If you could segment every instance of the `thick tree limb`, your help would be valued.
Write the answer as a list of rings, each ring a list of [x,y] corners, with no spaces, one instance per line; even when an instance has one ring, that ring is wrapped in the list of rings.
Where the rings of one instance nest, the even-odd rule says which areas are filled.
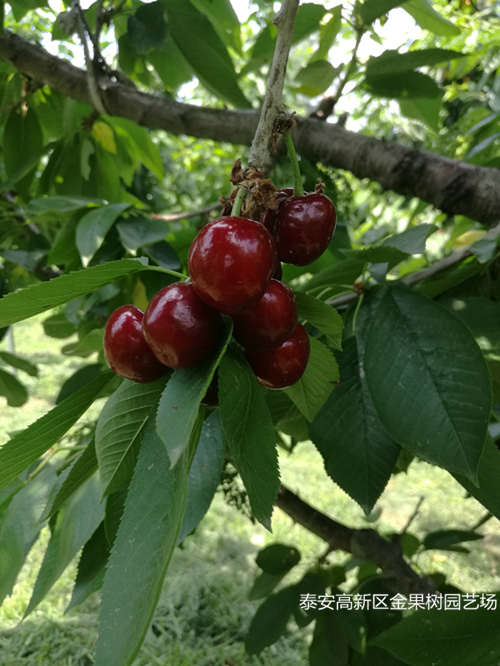
[[[356,176],[380,183],[382,187],[409,196],[416,196],[449,214],[462,214],[484,223],[493,224],[498,222],[500,207],[500,170],[474,166],[430,153],[347,131],[337,124],[329,124],[313,118],[296,118],[298,122],[294,137],[297,149],[311,161],[351,171]],[[160,96],[145,93],[110,79],[100,91],[105,106],[110,114],[125,118],[152,129],[163,129],[175,134],[184,134],[242,145],[251,145],[260,115],[257,110],[228,110],[210,109],[179,103]],[[10,63],[21,72],[58,90],[69,97],[91,105],[86,73],[67,62],[48,53],[44,49],[13,34],[8,33],[0,36],[0,59]]]
[[[277,506],[281,509],[295,521],[328,543],[332,550],[342,550],[362,559],[371,561],[381,568],[390,587],[396,591],[406,596],[411,593],[434,594],[435,590],[432,582],[418,575],[407,563],[403,558],[400,546],[394,542],[386,541],[375,531],[371,529],[352,529],[332,519],[309,505],[288,489],[282,486],[277,499]]]

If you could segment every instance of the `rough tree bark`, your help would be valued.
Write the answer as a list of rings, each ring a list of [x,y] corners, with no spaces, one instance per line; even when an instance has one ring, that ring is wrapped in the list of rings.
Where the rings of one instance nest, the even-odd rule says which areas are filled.
[[[298,125],[295,131],[294,140],[298,150],[311,161],[351,171],[357,178],[367,178],[381,184],[383,188],[405,195],[418,197],[449,214],[461,214],[483,223],[495,224],[499,221],[500,201],[500,170],[474,166],[424,151],[410,148],[348,131],[338,125],[330,124],[314,118],[297,118]],[[126,118],[151,129],[163,129],[175,134],[184,134],[242,145],[251,145],[259,118],[259,110],[224,110],[204,108],[176,102],[159,96],[141,92],[132,87],[109,79],[100,92],[103,103],[109,114]],[[91,104],[86,72],[57,57],[50,54],[41,47],[11,33],[0,36],[0,59],[13,65],[22,73],[40,83],[45,84],[78,101]]]

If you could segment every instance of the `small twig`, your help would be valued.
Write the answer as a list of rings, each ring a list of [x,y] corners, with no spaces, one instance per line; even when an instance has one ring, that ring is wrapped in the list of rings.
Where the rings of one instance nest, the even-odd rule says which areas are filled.
[[[91,38],[91,33],[87,31],[85,19],[79,0],[73,0],[71,9],[75,11],[76,21],[76,30],[84,50],[84,56],[87,73],[87,80],[90,98],[94,107],[99,114],[107,114],[99,91],[99,87],[95,73],[94,67],[94,63],[90,55],[87,38],[87,32]]]
[[[486,512],[470,529],[470,531],[475,531],[480,527],[490,520],[494,516],[490,512]]]
[[[337,88],[333,96],[336,104],[340,98],[347,83],[356,65],[357,58],[357,54],[364,31],[362,28],[356,28],[356,41],[352,53],[351,59]]]
[[[257,129],[249,153],[249,165],[261,171],[265,162],[270,139],[273,132],[273,127],[277,118],[283,111],[282,94],[290,48],[292,43],[293,30],[298,7],[298,0],[284,0],[280,10],[273,20],[278,29],[278,34],[265,97],[263,104]]]
[[[176,221],[189,218],[205,215],[221,207],[220,201],[209,205],[201,209],[191,211],[183,212],[167,215],[157,214],[153,214],[153,218],[162,220],[167,221]]]
[[[400,539],[407,531],[418,514],[421,506],[424,500],[424,496],[421,496],[418,501],[417,504],[412,513],[407,520],[404,526],[398,535]]]

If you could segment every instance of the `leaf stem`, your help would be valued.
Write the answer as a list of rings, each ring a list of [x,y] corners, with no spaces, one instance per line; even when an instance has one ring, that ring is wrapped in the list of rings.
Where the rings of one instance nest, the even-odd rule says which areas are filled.
[[[293,141],[290,130],[286,130],[284,133],[284,137],[290,162],[292,168],[294,183],[294,195],[299,196],[304,196],[304,191],[300,169],[298,160]]]

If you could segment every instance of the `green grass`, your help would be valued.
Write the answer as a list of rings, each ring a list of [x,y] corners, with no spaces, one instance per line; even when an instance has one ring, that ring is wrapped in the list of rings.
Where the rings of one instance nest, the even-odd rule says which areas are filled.
[[[196,532],[175,552],[152,624],[134,666],[255,666],[299,666],[306,663],[311,627],[299,631],[292,622],[285,636],[258,658],[245,656],[243,641],[253,614],[260,602],[248,600],[247,595],[257,573],[255,557],[261,547],[279,541],[293,545],[302,553],[301,564],[289,575],[292,582],[315,563],[325,550],[325,544],[276,509],[273,519],[273,535],[247,520],[217,494],[209,512]],[[70,566],[38,608],[20,624],[48,541],[48,531],[46,527],[27,559],[12,594],[0,608],[0,666],[90,666],[97,633],[98,595],[94,595],[78,608],[65,615],[64,611],[70,599],[77,563]],[[464,489],[444,471],[419,462],[411,465],[408,473],[394,476],[376,506],[382,511],[374,526],[384,535],[402,529],[421,497],[425,498],[409,530],[419,538],[434,530],[447,528],[470,529],[485,512],[474,499],[467,498]],[[16,326],[16,352],[40,364],[40,378],[25,378],[32,397],[22,409],[8,408],[0,396],[0,443],[8,439],[8,433],[23,427],[51,408],[61,382],[86,360],[60,357],[59,349],[66,341],[51,340],[43,335],[39,317]],[[442,572],[454,584],[467,591],[478,592],[500,589],[499,563],[500,557],[500,522],[491,519],[479,530],[486,538],[469,544],[470,555],[443,551],[429,551],[417,555],[412,564],[423,574]],[[360,507],[336,486],[326,475],[319,455],[310,443],[301,443],[292,455],[282,454],[280,461],[283,482],[304,499],[341,522],[354,527],[371,527]],[[333,563],[344,563],[350,556],[336,551],[328,559]]]

